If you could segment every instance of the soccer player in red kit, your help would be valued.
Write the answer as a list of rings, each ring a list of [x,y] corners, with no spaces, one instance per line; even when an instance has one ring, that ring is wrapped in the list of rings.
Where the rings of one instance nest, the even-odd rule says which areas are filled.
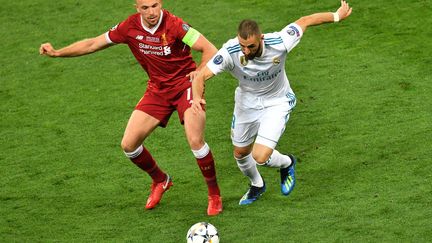
[[[150,153],[143,145],[144,140],[148,137],[157,126],[165,127],[172,113],[176,110],[184,127],[187,140],[208,186],[208,215],[216,215],[222,212],[222,202],[216,178],[215,163],[209,147],[204,140],[205,112],[195,113],[190,109],[192,101],[191,80],[199,69],[217,52],[217,48],[195,29],[181,19],[162,8],[162,0],[136,0],[135,6],[138,12],[130,16],[107,32],[97,37],[82,40],[60,49],[54,49],[50,42],[40,45],[40,54],[52,57],[74,57],[92,53],[120,43],[127,44],[135,57],[149,76],[146,91],[132,113],[125,130],[121,145],[127,157],[140,168],[148,173],[153,181],[150,194],[145,207],[151,209],[158,205],[163,195],[172,185],[171,177],[160,169]],[[201,65],[197,67],[192,58],[190,49],[202,52]]]

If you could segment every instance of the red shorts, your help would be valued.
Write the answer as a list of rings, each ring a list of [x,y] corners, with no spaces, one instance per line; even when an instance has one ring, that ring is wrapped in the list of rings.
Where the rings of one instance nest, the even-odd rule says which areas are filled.
[[[144,95],[138,103],[135,108],[136,109],[144,112],[159,120],[160,122],[159,126],[166,127],[167,124],[172,113],[177,110],[180,121],[183,125],[184,121],[184,112],[191,106],[192,102],[192,92],[191,87],[181,90],[175,90],[168,92],[162,92],[150,90],[147,90]]]

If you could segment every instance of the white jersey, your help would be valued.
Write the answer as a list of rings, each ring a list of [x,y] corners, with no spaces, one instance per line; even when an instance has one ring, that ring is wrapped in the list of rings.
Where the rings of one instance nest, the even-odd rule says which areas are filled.
[[[237,38],[232,39],[226,42],[223,46],[207,64],[207,67],[216,75],[224,71],[228,71],[240,82],[236,92],[240,92],[244,95],[258,97],[263,99],[268,98],[273,98],[291,96],[295,96],[291,88],[285,70],[285,62],[287,53],[298,44],[303,34],[301,27],[293,22],[278,32],[264,34],[264,43],[261,57],[256,57],[252,60],[246,60]]]

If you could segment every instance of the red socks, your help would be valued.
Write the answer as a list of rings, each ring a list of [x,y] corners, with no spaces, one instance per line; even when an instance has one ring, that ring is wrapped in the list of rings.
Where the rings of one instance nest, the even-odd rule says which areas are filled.
[[[193,151],[196,157],[197,163],[207,184],[208,188],[208,195],[220,195],[220,190],[217,183],[215,167],[214,159],[210,150],[207,144],[199,151]],[[166,175],[158,166],[153,158],[149,152],[144,146],[141,146],[133,152],[125,153],[131,160],[135,164],[140,168],[145,171],[150,175],[154,182],[158,183],[162,182],[166,179]],[[204,156],[202,155],[207,154]]]
[[[220,190],[217,183],[214,161],[211,151],[209,151],[209,152],[205,157],[198,159],[199,158],[196,159],[199,167],[203,175],[208,186],[208,194],[211,195],[220,195]]]
[[[130,158],[132,161],[134,163],[140,168],[145,171],[150,175],[154,182],[160,183],[166,179],[166,174],[160,169],[151,155],[148,150],[144,147],[143,146],[143,151],[138,156],[134,158]]]

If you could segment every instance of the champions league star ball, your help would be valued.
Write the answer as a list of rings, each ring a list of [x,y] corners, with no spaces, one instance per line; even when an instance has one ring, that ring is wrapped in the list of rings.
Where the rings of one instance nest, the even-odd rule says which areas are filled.
[[[187,243],[219,243],[219,236],[216,228],[212,224],[205,222],[200,222],[195,224],[189,229],[186,238],[187,236]]]

